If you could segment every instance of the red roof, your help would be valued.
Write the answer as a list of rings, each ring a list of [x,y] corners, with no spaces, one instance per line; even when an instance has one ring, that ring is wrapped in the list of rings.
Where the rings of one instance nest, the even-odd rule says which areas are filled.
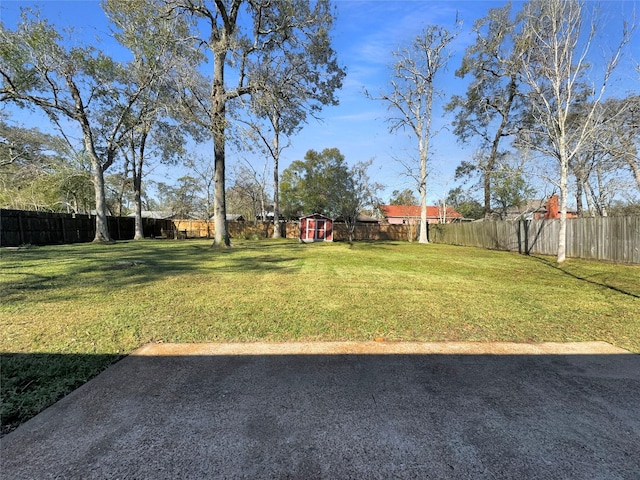
[[[402,218],[421,217],[421,206],[390,205],[382,205],[380,208],[385,217]],[[441,207],[437,206],[427,206],[427,218],[441,218]],[[456,211],[450,207],[446,207],[446,218],[464,218]]]

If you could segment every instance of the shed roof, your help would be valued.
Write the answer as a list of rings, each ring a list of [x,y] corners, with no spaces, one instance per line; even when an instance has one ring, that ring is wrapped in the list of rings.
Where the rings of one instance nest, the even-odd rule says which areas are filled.
[[[171,219],[175,217],[175,213],[171,211],[152,211],[145,210],[141,211],[141,218],[162,219]],[[135,213],[130,213],[127,217],[135,217]]]
[[[309,218],[321,218],[329,220],[334,220],[329,217],[325,215],[317,213],[313,213],[315,214],[305,215],[300,217],[300,219]]]

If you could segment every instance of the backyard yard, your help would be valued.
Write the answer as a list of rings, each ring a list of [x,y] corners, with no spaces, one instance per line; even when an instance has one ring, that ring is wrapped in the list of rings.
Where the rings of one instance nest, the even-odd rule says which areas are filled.
[[[375,340],[382,341],[461,341],[568,342],[601,340],[640,354],[640,267],[570,259],[559,267],[551,258],[460,247],[397,242],[302,244],[292,240],[235,241],[231,249],[210,248],[210,241],[146,241],[111,244],[82,244],[0,250],[0,336],[3,433],[22,422],[127,353],[148,342],[211,342]]]

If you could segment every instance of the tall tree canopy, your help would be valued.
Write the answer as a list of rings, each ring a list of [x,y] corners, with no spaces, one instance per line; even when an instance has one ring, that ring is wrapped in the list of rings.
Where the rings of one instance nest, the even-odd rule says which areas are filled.
[[[358,215],[365,209],[374,210],[379,204],[378,193],[382,186],[370,180],[368,172],[371,162],[358,162],[349,168],[344,157],[336,147],[319,152],[310,149],[306,154],[304,160],[295,161],[283,172],[281,181],[282,193],[282,203],[285,215],[290,218],[297,218],[305,214],[319,213],[334,218],[341,218],[347,225],[351,241]]]
[[[344,157],[336,147],[318,152],[314,150],[309,150],[303,160],[296,160],[283,172],[281,181],[283,213],[290,218],[297,218],[305,214],[319,213],[334,218],[340,214],[340,198],[344,196],[347,180],[349,175],[348,168]]]
[[[135,122],[131,120],[134,105],[148,86],[148,78],[138,83],[129,77],[127,67],[92,46],[78,46],[78,41],[68,41],[51,25],[32,12],[23,11],[22,21],[14,32],[0,25],[0,77],[2,81],[0,88],[0,101],[10,101],[22,107],[39,108],[61,129],[64,122],[70,122],[81,131],[84,150],[90,163],[95,196],[96,228],[94,241],[110,241],[111,237],[107,228],[104,173],[114,162],[122,138]]]
[[[197,41],[196,46],[206,49],[213,65],[208,92],[203,96],[202,85],[185,86],[185,90],[192,98],[189,104],[196,117],[204,121],[210,130],[213,141],[215,173],[215,234],[214,245],[229,245],[226,222],[225,179],[227,133],[230,123],[229,109],[244,106],[238,100],[246,95],[257,100],[262,93],[266,102],[256,110],[269,117],[274,112],[265,106],[273,105],[274,98],[284,102],[283,112],[287,112],[286,105],[312,98],[321,104],[334,102],[333,92],[340,87],[344,72],[338,67],[328,34],[333,18],[329,0],[310,2],[303,0],[278,0],[260,1],[238,0],[218,0],[212,3],[201,0],[145,0],[163,2],[172,14],[192,16],[192,35]],[[306,97],[284,88],[297,83]],[[290,82],[270,81],[282,75],[292,75]]]
[[[476,42],[465,51],[461,67],[456,71],[456,75],[463,78],[470,76],[471,80],[465,96],[453,95],[446,110],[455,111],[454,132],[461,142],[466,142],[471,138],[480,138],[482,150],[486,153],[475,157],[480,161],[470,171],[468,161],[466,172],[481,172],[484,195],[484,216],[488,217],[491,212],[491,184],[492,172],[496,169],[500,154],[500,144],[503,139],[514,134],[515,130],[514,118],[522,105],[520,73],[522,69],[520,54],[514,41],[516,30],[517,20],[511,16],[511,3],[503,7],[490,10],[487,16],[476,21],[473,29],[476,35]]]
[[[178,79],[185,74],[186,67],[201,59],[200,54],[191,49],[191,41],[187,39],[190,25],[182,17],[166,15],[161,4],[145,4],[145,10],[140,10],[138,0],[103,0],[103,7],[114,28],[114,36],[118,42],[129,50],[133,57],[127,70],[130,79],[135,83],[147,85],[132,109],[127,132],[119,146],[125,162],[125,174],[130,171],[134,199],[135,229],[134,239],[144,238],[142,223],[142,181],[148,157],[160,158],[166,163],[175,163],[184,152],[187,132],[192,131],[189,123],[181,121],[180,112],[174,108]]]

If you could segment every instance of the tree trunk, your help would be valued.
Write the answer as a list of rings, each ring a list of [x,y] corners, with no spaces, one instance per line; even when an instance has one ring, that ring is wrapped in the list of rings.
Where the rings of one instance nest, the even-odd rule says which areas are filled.
[[[145,124],[145,129],[140,141],[140,146],[137,160],[135,157],[135,148],[132,142],[132,154],[133,152],[132,167],[134,197],[135,227],[134,240],[139,240],[144,239],[144,233],[142,221],[141,188],[142,190],[142,176],[144,161],[145,149],[147,136],[149,132],[149,128]]]
[[[97,159],[91,159],[92,173],[92,180],[94,185],[96,209],[96,227],[95,231],[94,242],[113,242],[113,240],[109,233],[107,220],[105,194],[104,181],[104,173]]]
[[[274,201],[273,205],[274,211],[273,221],[274,223],[273,238],[277,239],[281,238],[281,232],[279,218],[279,169],[279,140],[278,129],[275,129],[273,142],[274,174],[273,178],[274,182]]]
[[[421,219],[419,229],[419,237],[418,242],[424,244],[428,244],[427,223],[426,187],[427,171],[427,151],[428,147],[420,141],[421,145],[420,146],[421,164],[420,171],[420,184],[419,188],[421,203]],[[429,133],[427,129],[427,139]],[[428,146],[428,138],[426,142]]]
[[[429,243],[428,239],[427,222],[427,217],[426,194],[426,188],[421,187],[421,215],[419,235],[419,243],[425,244]]]
[[[587,205],[590,212],[591,217],[601,216],[601,211],[600,211],[595,192],[589,181],[585,179],[584,185],[586,193],[585,198],[586,196]]]
[[[127,181],[129,173],[129,161],[127,157],[125,157],[124,160],[123,174],[121,179],[117,196],[116,212],[113,212],[118,216],[122,216],[123,205],[124,201],[125,192],[127,185]]]
[[[93,138],[93,134],[81,99],[79,91],[72,78],[66,77],[67,84],[76,103],[76,108],[77,118],[80,124],[82,132],[84,145],[90,159],[92,175],[92,180],[94,187],[96,215],[96,227],[95,231],[94,242],[113,242],[108,229],[106,210],[104,175],[104,171],[112,162],[114,152],[109,151],[107,161],[103,166],[96,152]]]
[[[483,170],[483,178],[484,200],[484,218],[486,219],[490,218],[491,214],[491,174],[493,170],[495,162],[493,162],[490,157],[488,164]]]
[[[604,183],[602,175],[601,165],[596,165],[596,176],[598,183],[598,202],[600,206],[601,216],[608,217],[607,202]]]
[[[213,113],[212,126],[214,149],[214,241],[213,246],[230,246],[230,241],[227,229],[226,217],[225,172],[225,158],[226,104],[224,80],[225,51],[214,53],[214,77],[212,87],[212,93]]]
[[[225,181],[224,131],[221,135],[217,131],[214,135],[214,169],[215,167],[214,177],[215,181],[214,186],[214,242],[213,246],[230,246],[230,241],[227,229],[226,216]]]
[[[515,75],[510,76],[509,90],[509,94],[503,111],[501,111],[501,122],[494,136],[490,155],[486,166],[484,170],[484,218],[487,219],[491,216],[491,176],[494,171],[497,160],[500,140],[503,136],[507,126],[511,108],[515,99],[517,91],[517,79]]]
[[[582,217],[583,213],[583,199],[582,201],[583,193],[583,181],[581,176],[577,174],[576,181],[576,213],[578,217]]]
[[[636,157],[635,159],[632,155],[627,155],[627,162],[629,166],[631,171],[636,182],[639,190],[640,190],[640,163]]]
[[[566,151],[563,144],[560,149],[561,152],[560,165],[560,225],[558,237],[558,242],[557,263],[561,263],[566,260],[567,218],[567,207],[568,185],[568,162],[566,158]]]
[[[135,220],[135,227],[134,240],[140,240],[144,238],[144,234],[142,220],[141,190],[141,175],[134,170],[133,175],[134,204]]]

